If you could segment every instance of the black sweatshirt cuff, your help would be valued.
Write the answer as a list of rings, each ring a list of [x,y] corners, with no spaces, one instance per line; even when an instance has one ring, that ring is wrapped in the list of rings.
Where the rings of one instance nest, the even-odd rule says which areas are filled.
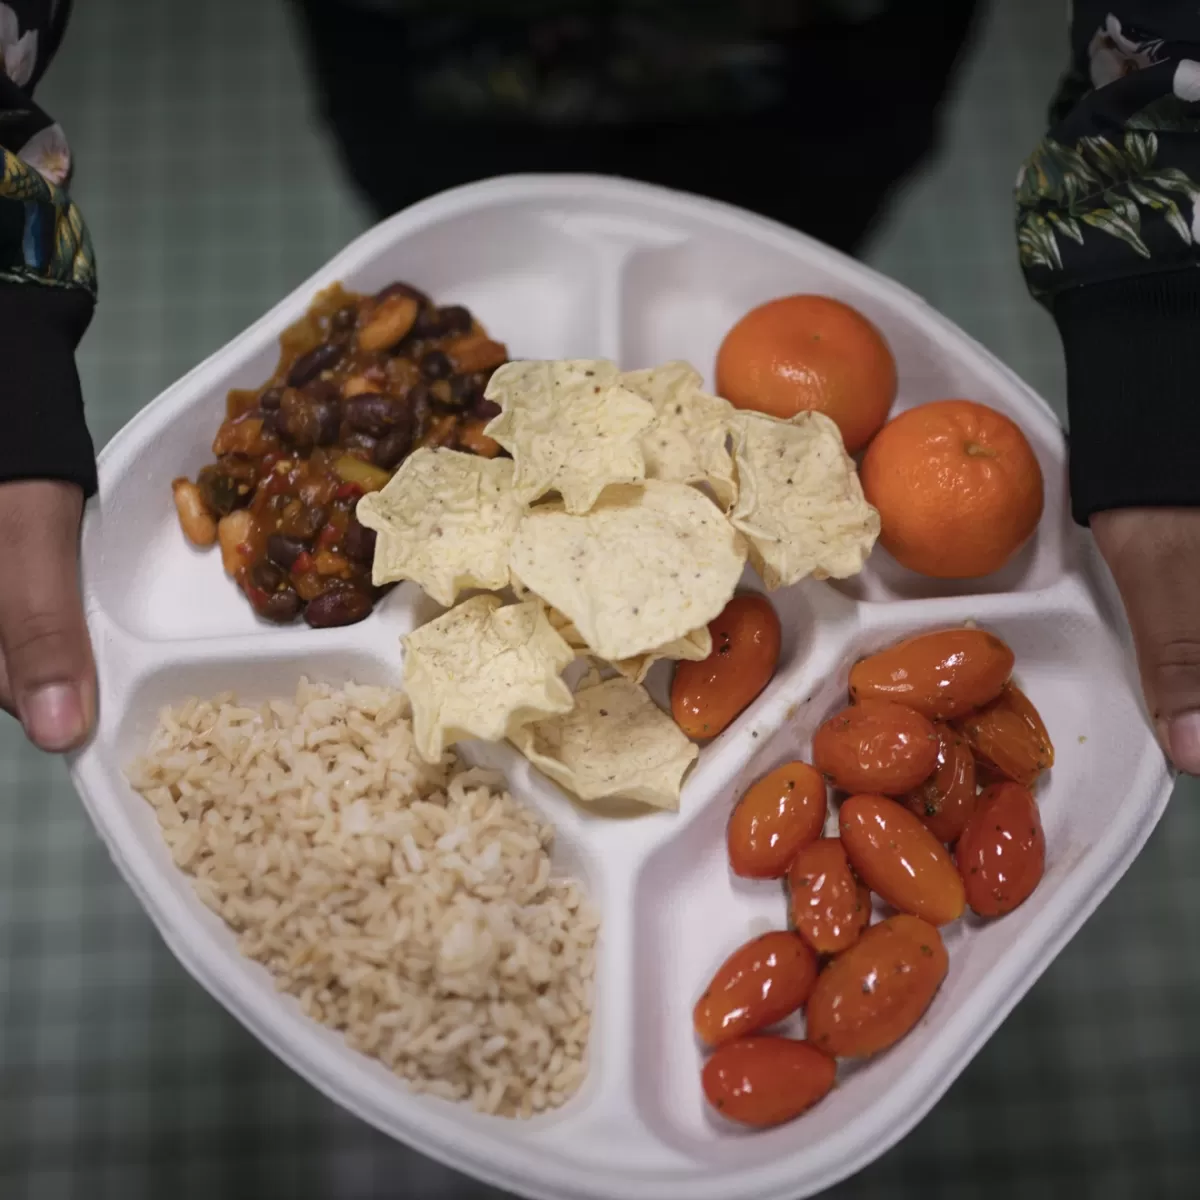
[[[1200,268],[1186,268],[1066,289],[1054,298],[1053,311],[1062,338],[1067,368],[1070,456],[1070,481],[1073,515],[1081,525],[1098,511],[1132,507],[1200,507]]]
[[[4,283],[0,283],[0,363],[4,372],[0,386],[0,482],[29,479],[51,479],[77,483],[89,497],[97,488],[95,454],[85,420],[80,384],[75,364],[75,350],[92,316],[94,299],[82,288],[51,287],[40,283]]]

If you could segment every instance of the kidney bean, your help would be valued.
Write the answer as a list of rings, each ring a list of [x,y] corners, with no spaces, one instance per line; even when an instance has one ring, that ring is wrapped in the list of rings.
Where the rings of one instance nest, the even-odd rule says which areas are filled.
[[[470,312],[464,307],[459,305],[452,305],[437,309],[437,318],[439,329],[439,336],[446,336],[470,332],[473,323]]]
[[[453,371],[453,366],[446,354],[439,350],[430,350],[423,355],[420,360],[420,370],[427,380],[436,380],[447,378]]]
[[[501,414],[501,406],[493,401],[485,398],[481,395],[474,403],[470,410],[472,415],[480,419],[489,420]]]
[[[423,306],[431,306],[432,303],[428,295],[410,284],[400,281],[396,281],[377,292],[374,297],[377,302],[385,300],[393,296],[404,296],[415,300]]]
[[[372,456],[374,464],[386,470],[392,470],[407,456],[413,444],[413,430],[411,425],[395,427],[378,441]]]
[[[287,379],[289,387],[298,388],[313,380],[323,371],[331,368],[340,360],[346,348],[342,342],[328,341],[315,347],[295,360],[290,369]]]
[[[378,437],[382,436],[392,427],[408,416],[407,410],[400,407],[387,395],[377,392],[357,395],[344,402],[342,411],[345,420],[353,429]]]
[[[379,439],[366,434],[357,432],[351,432],[342,439],[342,446],[349,451],[359,450],[369,458],[373,456]]]
[[[286,624],[294,620],[300,610],[301,600],[295,589],[291,585],[270,594],[257,610],[262,617],[275,623]]]
[[[364,619],[372,609],[372,600],[362,592],[351,588],[339,587],[327,590],[310,601],[305,610],[304,616],[307,623],[314,628],[324,628],[350,625]]]
[[[336,401],[327,399],[313,400],[313,408],[316,415],[316,445],[330,445],[336,440],[340,423],[340,416],[339,407]]]
[[[272,386],[263,391],[258,400],[258,406],[264,413],[278,410],[283,394],[283,388],[276,386]]]
[[[266,544],[266,551],[269,559],[285,570],[290,570],[299,556],[307,550],[308,546],[302,540],[280,534],[271,534],[268,538]]]
[[[375,531],[368,529],[359,522],[352,514],[341,539],[341,548],[344,555],[352,560],[363,563],[369,563],[373,561],[377,535]]]
[[[442,335],[442,324],[440,311],[430,304],[422,307],[411,332],[416,338],[427,339],[437,338]]]
[[[323,396],[312,397],[289,387],[282,398],[280,412],[281,434],[300,448],[309,448],[315,445],[326,445],[335,441],[340,421],[340,415],[336,402]]]
[[[257,561],[251,569],[250,574],[250,580],[253,585],[269,593],[274,591],[286,583],[287,577],[284,569],[268,558],[264,558]]]
[[[428,386],[422,383],[414,385],[407,394],[406,399],[413,422],[413,438],[419,440],[427,433],[433,410],[433,398]]]
[[[482,388],[475,374],[468,375],[454,375],[449,382],[449,402],[451,406],[458,408],[470,407],[477,399],[482,398]]]

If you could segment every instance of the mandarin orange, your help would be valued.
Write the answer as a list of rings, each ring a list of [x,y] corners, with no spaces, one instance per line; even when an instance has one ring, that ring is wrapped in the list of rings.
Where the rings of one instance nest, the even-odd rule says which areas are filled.
[[[923,575],[940,578],[973,578],[1000,570],[1033,535],[1044,508],[1044,485],[1040,465],[1023,431],[1006,416],[982,404],[959,398],[925,404],[899,414],[880,431],[864,456],[860,476],[867,500],[880,512],[882,545],[904,566]]]
[[[807,410],[821,411],[836,422],[850,454],[862,449],[883,424],[897,392],[896,365],[888,345],[876,327],[856,309],[832,298],[818,295],[793,295],[769,301],[744,315],[727,334],[719,349],[716,367],[717,392],[737,407],[757,410],[785,419]]]

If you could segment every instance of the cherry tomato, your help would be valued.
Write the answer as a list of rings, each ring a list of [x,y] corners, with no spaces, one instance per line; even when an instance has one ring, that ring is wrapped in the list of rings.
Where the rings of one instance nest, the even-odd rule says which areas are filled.
[[[957,628],[915,636],[879,653],[860,660],[850,671],[849,688],[853,700],[879,699],[896,701],[917,710],[930,719],[943,720],[963,714],[995,699],[1011,673],[1014,662],[1013,651],[997,637],[980,629]]]
[[[778,663],[781,640],[780,622],[770,602],[759,593],[744,593],[734,597],[719,616],[708,625],[714,646],[709,656],[700,662],[683,661],[676,668],[671,695],[672,716],[686,736],[698,739],[712,738],[722,732],[759,694],[771,679]]]
[[[792,862],[787,875],[790,897],[790,916],[797,933],[819,954],[834,954],[845,950],[857,940],[871,917],[870,890],[853,875],[844,847],[839,838],[822,838],[802,848]]]
[[[929,1005],[947,972],[949,959],[937,929],[920,919],[903,913],[868,928],[856,944],[833,960],[820,975],[806,1008],[808,1036],[815,1046],[833,1056],[856,1058],[871,1056],[893,1045],[913,1028]]]
[[[1006,782],[988,787],[980,796],[977,808],[960,837],[956,851],[956,861],[965,885],[967,901],[977,914],[984,917],[997,917],[1012,911],[1030,896],[1043,876],[1045,861],[1045,840],[1038,809],[1031,792],[1021,785]]]
[[[965,907],[964,884],[947,850],[909,810],[884,796],[856,795],[843,802],[839,812],[840,836],[851,865],[868,887],[897,909],[920,917],[934,925],[942,925],[961,917]]]
[[[836,1061],[808,1042],[781,1037],[748,1037],[721,1046],[709,1059],[702,1070],[702,1085],[707,1100],[722,1116],[739,1123],[758,1128],[781,1124],[800,1115],[824,1097],[832,1089],[836,1076]]]
[[[915,814],[939,841],[953,844],[960,835],[976,806],[976,762],[963,736],[944,723],[935,723],[934,727],[938,737],[937,765],[933,774],[922,784],[902,797],[902,803]]]
[[[897,703],[871,700],[846,708],[826,721],[814,735],[812,748],[814,765],[840,789],[849,792],[873,792],[888,795],[900,795],[919,785],[935,770],[939,744],[932,724],[922,715]]]
[[[1002,777],[1031,788],[1041,772],[1053,766],[1055,753],[1045,726],[1036,709],[1020,689],[1010,681],[995,700],[984,708],[961,719],[955,723],[966,739],[976,757]]]
[[[826,816],[827,802],[825,779],[813,767],[802,762],[790,762],[771,771],[747,790],[733,809],[727,829],[727,844],[730,863],[734,873],[742,877],[766,879],[782,877],[799,849],[820,836]]]
[[[818,966],[815,954],[797,935],[786,931],[776,931],[755,938],[738,949],[719,968],[695,1006],[693,1020],[697,1035],[706,1045],[717,1046],[777,1023],[802,1006],[807,999],[817,978]]]

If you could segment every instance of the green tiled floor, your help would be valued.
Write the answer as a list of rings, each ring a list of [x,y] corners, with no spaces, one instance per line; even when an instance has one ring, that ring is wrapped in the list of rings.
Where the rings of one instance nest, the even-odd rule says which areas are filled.
[[[59,766],[32,754],[6,722],[0,729],[0,1195],[6,1200],[226,1200],[238,1197],[368,1200],[496,1195],[384,1139],[324,1101],[248,1036],[176,966],[110,864]],[[102,443],[157,392],[293,287],[363,226],[363,211],[348,193],[314,118],[283,0],[91,0],[82,4],[40,98],[70,134],[78,162],[77,191],[96,238],[104,298],[80,360],[94,430]],[[841,1200],[1085,1197],[1116,1200],[1200,1195],[1200,859],[1200,789],[1186,785],[1132,871],[923,1124],[876,1165],[831,1193]],[[1063,391],[1057,347],[1049,322],[1023,293],[1010,240],[1009,191],[1016,164],[1035,140],[1063,52],[1063,5],[1039,0],[997,0],[962,80],[941,161],[907,190],[871,257],[995,350],[1053,401]]]

